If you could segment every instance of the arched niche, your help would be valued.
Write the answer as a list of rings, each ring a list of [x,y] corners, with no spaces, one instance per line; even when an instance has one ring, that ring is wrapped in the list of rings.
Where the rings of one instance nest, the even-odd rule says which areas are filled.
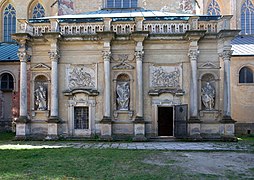
[[[47,111],[49,108],[49,82],[48,78],[44,75],[38,75],[36,76],[35,76],[34,80],[33,103],[33,109],[37,111]]]

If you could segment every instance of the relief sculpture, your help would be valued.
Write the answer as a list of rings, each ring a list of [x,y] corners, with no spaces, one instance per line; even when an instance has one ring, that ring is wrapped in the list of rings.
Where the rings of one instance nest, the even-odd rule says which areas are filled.
[[[214,109],[215,101],[215,88],[211,86],[213,85],[210,84],[210,82],[206,82],[205,86],[201,89],[202,93],[201,91],[201,96],[203,104],[204,105],[206,110],[210,110]]]
[[[164,71],[166,70],[161,67],[155,67],[153,70],[152,75],[152,79],[151,83],[153,87],[175,87],[175,88],[179,87],[179,84],[180,72],[179,68],[175,67],[175,70],[170,72]]]
[[[74,66],[76,67],[72,67],[69,73],[69,80],[68,85],[70,89],[85,88],[91,88],[95,87],[95,82],[94,71],[92,69],[84,67],[85,66]]]
[[[118,82],[117,85],[116,89],[117,97],[117,104],[118,110],[129,110],[130,93],[130,89],[129,82]]]

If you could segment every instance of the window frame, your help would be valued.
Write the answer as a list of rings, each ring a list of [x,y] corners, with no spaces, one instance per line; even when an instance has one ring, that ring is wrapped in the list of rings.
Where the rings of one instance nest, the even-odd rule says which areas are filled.
[[[0,77],[0,90],[3,91],[14,91],[15,87],[14,88],[15,84],[15,83],[13,75],[9,73],[5,72],[6,73],[2,73]],[[6,88],[2,88],[2,84],[3,82],[6,83]],[[7,76],[6,80],[2,81],[4,80],[2,80],[5,75]],[[12,86],[9,85],[13,84],[12,85]]]
[[[46,13],[46,11],[44,7],[41,3],[37,2],[39,3],[37,3],[33,6],[31,15],[32,19],[40,18],[45,17]],[[37,12],[35,13],[36,8],[37,8]],[[38,14],[41,14],[41,16],[38,16]],[[43,10],[43,14],[41,11],[41,10]],[[39,9],[40,11],[38,11]],[[39,6],[41,7],[38,7]]]
[[[244,67],[241,67],[238,73],[238,84],[241,85],[253,85],[254,83],[254,74],[253,69],[247,66],[242,66]],[[248,82],[248,78],[252,78],[252,82]],[[249,72],[250,74],[251,72],[251,77],[247,77]],[[243,79],[243,81],[241,80],[241,76],[243,76],[245,77],[242,77]]]
[[[245,0],[241,7],[240,19],[241,21],[241,34],[250,35],[250,34],[254,34],[254,5],[252,1],[250,0]]]
[[[216,0],[212,0],[209,4],[207,8],[207,15],[211,15],[209,16],[216,15],[221,15],[221,9],[219,4]]]
[[[104,8],[120,9],[135,8],[139,7],[138,6],[138,0],[104,0]],[[110,7],[109,5],[110,3]]]
[[[3,8],[2,17],[2,25],[3,35],[2,33],[3,41],[6,42],[13,42],[15,41],[11,38],[11,34],[16,33],[17,25],[17,15],[16,10],[12,4],[10,3],[9,3]]]

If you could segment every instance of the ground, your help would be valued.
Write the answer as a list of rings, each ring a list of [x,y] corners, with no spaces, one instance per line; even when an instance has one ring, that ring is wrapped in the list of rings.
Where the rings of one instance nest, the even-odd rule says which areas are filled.
[[[12,141],[10,134],[0,134],[0,179],[92,179],[148,179],[146,180],[155,179],[229,179],[254,179],[254,138],[246,138],[242,141],[236,142],[139,142],[117,142],[75,141]]]

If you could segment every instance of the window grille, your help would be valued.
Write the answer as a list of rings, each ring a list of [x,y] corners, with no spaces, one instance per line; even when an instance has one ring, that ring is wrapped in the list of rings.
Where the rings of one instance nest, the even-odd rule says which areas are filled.
[[[216,0],[212,0],[208,7],[207,14],[210,15],[220,15],[221,14],[220,7]]]
[[[13,41],[11,37],[11,33],[12,34],[16,32],[16,11],[12,5],[10,4],[8,4],[4,10],[3,15],[3,26],[4,38],[3,38],[5,42],[11,42]]]
[[[250,1],[252,0],[246,0],[242,6],[241,11],[241,34],[253,34],[254,32],[254,7],[252,2]]]
[[[13,90],[14,88],[14,83],[12,75],[9,74],[9,73],[5,73],[1,75],[1,90]]]
[[[87,107],[74,107],[74,129],[89,129],[89,108]]]
[[[105,0],[105,8],[136,8],[137,6],[137,0]]]
[[[32,18],[40,18],[45,17],[45,10],[43,6],[39,3],[34,7],[32,15]]]
[[[253,72],[250,68],[246,67],[244,67],[240,70],[239,75],[239,83],[253,83]]]

